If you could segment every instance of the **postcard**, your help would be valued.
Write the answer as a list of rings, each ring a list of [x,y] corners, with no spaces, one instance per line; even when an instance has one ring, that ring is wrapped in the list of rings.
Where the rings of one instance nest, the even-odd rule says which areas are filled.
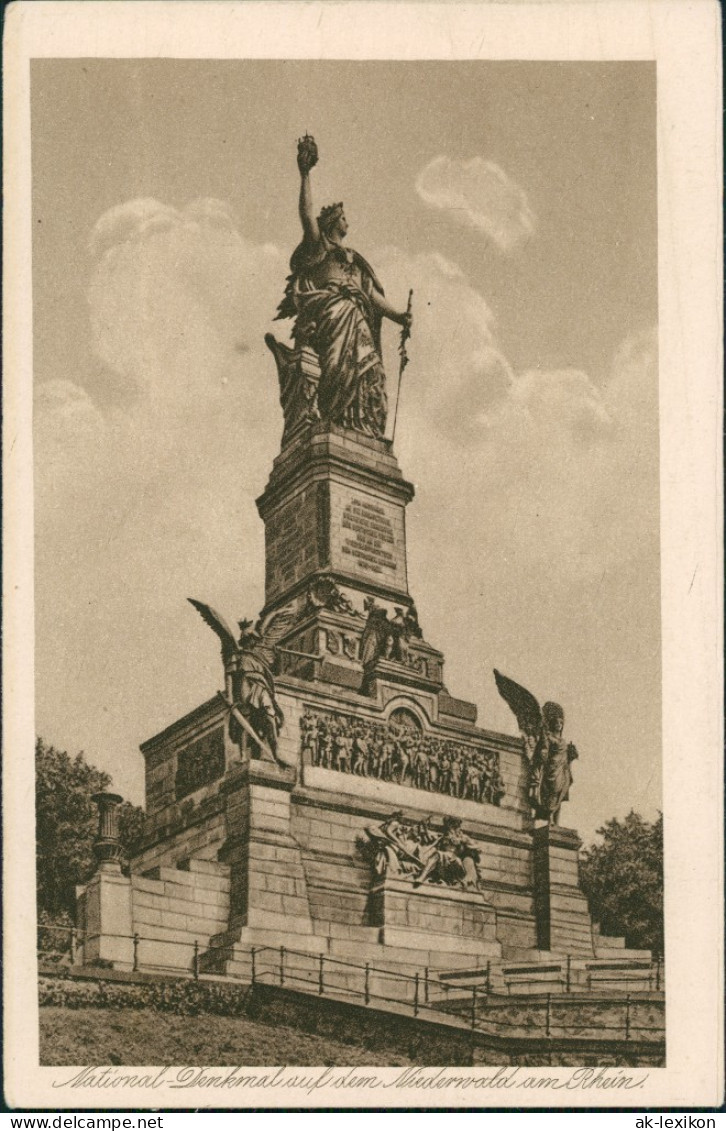
[[[12,1109],[711,1107],[723,1100],[722,678],[720,68],[719,9],[709,2],[453,3],[20,3],[10,8],[6,33],[4,904],[6,1094]]]

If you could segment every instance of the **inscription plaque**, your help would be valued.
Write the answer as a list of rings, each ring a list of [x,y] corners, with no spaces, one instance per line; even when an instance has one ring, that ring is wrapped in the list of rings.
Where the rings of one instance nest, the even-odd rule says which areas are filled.
[[[397,568],[397,559],[388,547],[394,547],[394,536],[392,524],[381,506],[355,498],[346,505],[342,518],[342,529],[351,532],[343,538],[342,549],[343,553],[354,557],[357,565],[360,569],[379,574],[386,570],[395,573]]]

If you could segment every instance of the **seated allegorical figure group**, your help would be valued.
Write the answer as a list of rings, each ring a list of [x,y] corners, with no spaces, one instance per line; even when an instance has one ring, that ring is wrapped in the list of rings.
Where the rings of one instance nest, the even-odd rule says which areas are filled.
[[[365,832],[368,840],[358,839],[359,850],[369,861],[377,878],[391,877],[411,880],[416,888],[426,882],[468,889],[477,889],[480,880],[478,866],[482,852],[462,830],[460,819],[451,816],[444,818],[441,831],[437,832],[431,825],[431,816],[422,821],[406,821],[399,809],[377,827],[367,826]]]
[[[301,749],[303,760],[314,766],[395,783],[472,801],[499,805],[505,792],[499,768],[498,754],[425,734],[415,726],[393,719],[384,724],[337,712],[323,714],[306,709],[301,721]]]

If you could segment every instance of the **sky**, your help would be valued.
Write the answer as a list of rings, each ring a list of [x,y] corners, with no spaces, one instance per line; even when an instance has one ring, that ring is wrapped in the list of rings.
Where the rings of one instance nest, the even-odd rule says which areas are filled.
[[[655,69],[650,63],[190,61],[35,60],[32,65],[36,726],[43,738],[111,772],[116,789],[141,804],[144,764],[137,745],[212,695],[220,682],[218,647],[184,598],[195,595],[233,619],[256,615],[264,601],[264,531],[255,506],[278,450],[282,428],[274,365],[263,342],[282,296],[289,255],[298,241],[296,139],[308,129],[317,139],[321,159],[312,174],[315,204],[345,201],[349,243],[372,263],[392,303],[402,307],[414,287],[414,325],[398,414],[396,453],[417,494],[407,511],[409,582],[426,638],[445,652],[449,692],[478,703],[480,726],[515,734],[517,725],[494,687],[493,666],[566,710],[566,732],[581,752],[563,821],[589,840],[604,821],[635,809],[652,818],[661,804],[661,737]],[[395,399],[397,329],[389,327],[383,342],[391,402]]]

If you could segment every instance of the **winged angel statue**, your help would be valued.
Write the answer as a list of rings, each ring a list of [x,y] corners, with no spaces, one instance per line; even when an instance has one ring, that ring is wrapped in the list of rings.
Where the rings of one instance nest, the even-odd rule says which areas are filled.
[[[578,753],[574,744],[563,741],[564,713],[562,707],[555,702],[546,702],[541,709],[538,701],[529,691],[495,669],[494,673],[497,689],[515,715],[524,740],[530,764],[529,799],[536,818],[558,825],[562,802],[568,799],[572,781],[571,762],[578,758]]]
[[[288,630],[294,619],[294,612],[285,609],[271,613],[255,622],[248,620],[238,621],[240,632],[238,641],[223,617],[209,606],[192,598],[187,598],[220,639],[225,673],[226,694],[219,692],[230,711],[230,735],[233,742],[239,742],[244,731],[252,739],[262,755],[282,766],[286,765],[278,755],[278,737],[284,721],[284,716],[276,698],[273,670],[277,643]]]

